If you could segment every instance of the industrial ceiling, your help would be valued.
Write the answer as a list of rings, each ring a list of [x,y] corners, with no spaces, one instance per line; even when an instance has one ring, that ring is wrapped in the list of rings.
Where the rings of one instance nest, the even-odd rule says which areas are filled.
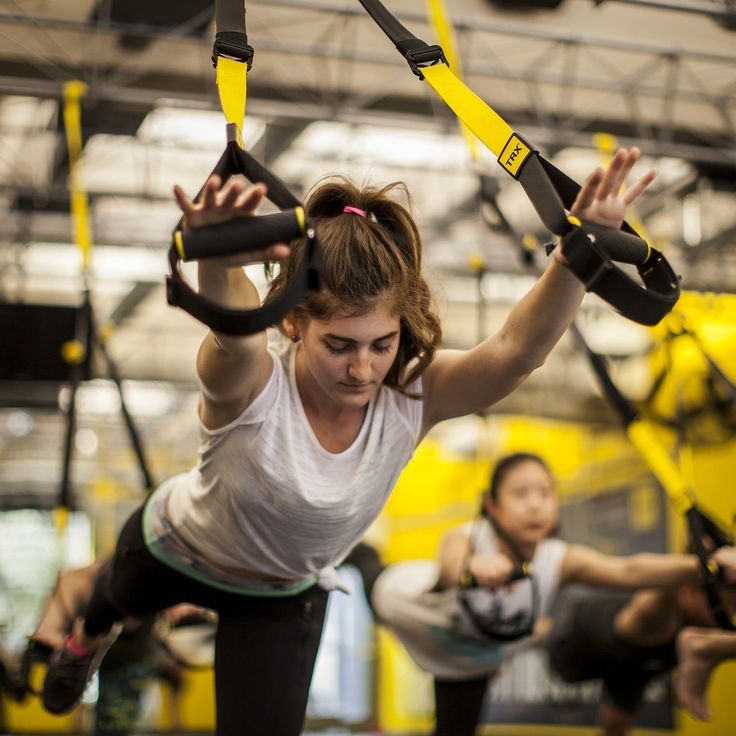
[[[83,183],[89,193],[94,243],[90,287],[97,321],[117,323],[107,345],[129,392],[130,407],[151,446],[194,444],[194,355],[205,328],[166,305],[163,287],[169,236],[178,216],[170,191],[175,182],[194,194],[224,146],[224,119],[219,111],[211,59],[213,3],[200,1],[8,0],[0,4],[0,297],[9,302],[79,304],[84,286],[69,216],[68,161],[60,111],[63,84],[80,79],[88,88],[83,101]],[[663,249],[689,290],[736,294],[736,58],[734,10],[726,0],[505,2],[454,0],[448,3],[468,85],[561,169],[579,180],[603,160],[611,145],[639,145],[643,154],[641,169],[654,166],[660,174],[637,210],[650,238]],[[533,278],[520,256],[522,235],[548,238],[520,189],[487,154],[472,162],[453,116],[409,70],[358,3],[345,0],[250,0],[247,4],[248,35],[256,56],[249,77],[245,140],[250,150],[301,194],[325,174],[346,173],[364,182],[406,181],[425,240],[427,268],[439,295],[448,346],[466,347],[497,326]],[[47,459],[62,431],[55,410],[58,386],[26,388],[0,381],[0,483],[20,494],[59,475],[58,460]],[[614,422],[571,341],[563,341],[542,370],[494,410],[606,423]],[[620,318],[594,297],[587,297],[580,322],[595,349],[614,355],[644,354],[652,341],[649,332]],[[91,382],[79,421],[98,431],[118,410],[109,385]],[[387,5],[417,36],[434,41],[423,0],[388,0]],[[502,230],[493,209],[481,204],[481,190],[500,209],[515,234]],[[182,426],[192,431],[181,444]],[[18,418],[27,409],[31,425]],[[111,443],[125,445],[124,433]]]

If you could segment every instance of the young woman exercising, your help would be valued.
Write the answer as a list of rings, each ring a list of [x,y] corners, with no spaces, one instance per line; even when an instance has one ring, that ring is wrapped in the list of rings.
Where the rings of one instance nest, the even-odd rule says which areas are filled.
[[[215,669],[218,736],[249,734],[288,735],[300,733],[329,590],[338,586],[334,571],[382,508],[401,471],[428,430],[438,422],[484,409],[515,389],[545,359],[572,319],[585,292],[557,251],[535,286],[520,300],[499,332],[468,351],[438,350],[442,332],[422,270],[422,247],[418,230],[407,209],[391,197],[393,187],[360,189],[341,179],[318,186],[306,201],[307,217],[315,224],[323,249],[323,290],[309,295],[280,326],[288,341],[284,348],[269,347],[265,333],[240,338],[209,333],[196,356],[202,394],[199,410],[201,443],[198,466],[163,483],[122,528],[110,573],[99,581],[84,620],[79,620],[49,670],[43,695],[47,709],[61,713],[75,706],[111,625],[125,615],[140,616],[185,601],[219,612]],[[258,294],[242,268],[255,260],[282,262],[267,298],[277,296],[304,254],[303,241],[258,252],[199,261],[199,293],[220,304],[240,309],[258,307]],[[580,218],[618,229],[626,209],[655,177],[651,171],[622,193],[622,187],[640,152],[620,149],[605,171],[596,169],[581,190],[572,212]],[[266,192],[263,185],[248,187],[234,177],[223,185],[212,177],[196,204],[177,187],[175,194],[189,228],[252,215]]]

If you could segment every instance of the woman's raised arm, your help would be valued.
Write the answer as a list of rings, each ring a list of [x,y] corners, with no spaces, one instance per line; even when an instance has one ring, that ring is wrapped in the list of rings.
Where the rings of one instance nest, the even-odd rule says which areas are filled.
[[[267,341],[265,332],[243,337],[237,337],[209,332],[201,344],[197,358],[197,369],[201,384],[203,397],[200,407],[200,415],[205,426],[212,428],[223,426],[237,417],[264,387],[272,371],[272,361],[266,349]],[[242,268],[250,263],[288,258],[289,247],[279,243],[264,250],[202,260],[198,263],[198,289],[200,294],[221,305],[236,309],[253,309],[261,306],[258,292]],[[220,178],[212,175],[205,185],[199,202],[192,202],[178,185],[174,190],[174,195],[184,215],[186,227],[200,227],[214,224],[238,217],[251,217],[266,193],[265,185],[259,184],[248,187],[242,179],[232,178],[221,187]]]
[[[439,421],[483,410],[513,391],[533,370],[542,365],[574,317],[585,293],[583,285],[564,265],[564,257],[557,249],[547,268],[535,285],[513,308],[500,331],[469,351],[439,351],[424,375],[425,431]],[[581,189],[571,211],[577,217],[614,228],[620,227],[627,207],[644,191],[654,178],[654,171],[650,171],[629,188],[622,191],[624,181],[639,157],[638,149],[618,150],[606,170],[596,169],[589,177]]]

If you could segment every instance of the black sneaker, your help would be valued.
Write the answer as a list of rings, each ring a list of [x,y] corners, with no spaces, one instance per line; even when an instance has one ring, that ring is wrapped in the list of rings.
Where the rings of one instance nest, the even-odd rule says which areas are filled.
[[[42,688],[41,699],[46,710],[57,715],[66,713],[73,709],[82,696],[89,681],[98,668],[103,658],[122,630],[122,626],[117,622],[96,649],[83,655],[76,655],[68,649],[66,640],[63,648],[52,655]]]
[[[96,650],[83,655],[75,654],[68,650],[66,640],[63,648],[52,655],[42,688],[41,699],[45,709],[51,713],[58,715],[66,713],[73,709],[81,697],[93,672],[92,664],[97,654]]]

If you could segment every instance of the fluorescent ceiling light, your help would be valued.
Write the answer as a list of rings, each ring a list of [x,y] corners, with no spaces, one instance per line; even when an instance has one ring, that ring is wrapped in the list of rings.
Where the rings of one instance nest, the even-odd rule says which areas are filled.
[[[427,170],[459,167],[468,160],[469,151],[461,136],[422,130],[410,130],[405,128],[362,125],[357,126],[341,123],[322,121],[313,123],[306,128],[293,143],[289,156],[295,150],[322,158],[329,158],[338,163],[342,161],[363,161],[400,167],[417,167]]]
[[[91,258],[91,272],[94,279],[125,281],[157,282],[163,279],[163,275],[166,270],[166,262],[163,251],[130,246],[123,247],[113,246],[94,247]],[[81,263],[81,253],[75,245],[47,243],[36,243],[23,250],[21,267],[26,275],[50,275],[59,278],[72,278],[80,275]]]
[[[300,182],[305,190],[321,179],[338,174],[347,176],[361,185],[370,184],[381,186],[396,180],[406,183],[412,200],[417,206],[415,213],[418,219],[443,217],[478,189],[478,178],[468,165],[469,151],[460,134],[444,134],[430,131],[378,126],[358,126],[341,123],[323,121],[311,124],[300,134],[286,153],[280,156],[275,166],[278,174],[287,181]]]
[[[144,418],[154,418],[163,416],[172,411],[177,402],[177,391],[170,385],[157,382],[146,382],[126,380],[123,385],[126,407],[133,416]],[[120,395],[114,384],[107,380],[98,379],[84,382],[80,385],[76,399],[76,408],[80,416],[112,416],[121,411]],[[68,400],[68,391],[65,387],[60,394],[60,402],[63,406]]]
[[[48,128],[57,112],[57,105],[56,101],[49,99],[44,100],[36,98],[20,96],[7,96],[0,99],[0,128],[12,130],[33,130],[42,131]]]
[[[57,146],[58,134],[53,131],[28,131],[0,132],[0,183],[14,187],[34,187],[42,190],[48,187],[53,159]]]
[[[102,242],[124,242],[134,244],[149,244],[164,247],[170,242],[171,233],[181,214],[172,196],[169,201],[130,197],[105,197],[101,196],[94,199],[91,206],[93,221],[93,238]]]
[[[211,151],[205,150],[188,149],[183,153],[175,147],[163,148],[149,145],[132,137],[99,134],[91,137],[84,149],[82,163],[83,181],[89,192],[130,194],[142,196],[170,196],[173,184],[178,183],[191,194],[196,193],[207,178],[216,162]]]
[[[225,126],[226,122],[222,112],[217,111],[161,106],[151,111],[143,121],[137,133],[139,139],[147,143],[162,143],[172,145],[184,145],[192,147],[224,149],[226,142]],[[265,131],[265,122],[257,117],[249,116],[244,121],[243,138],[246,148],[250,148],[258,141]]]

